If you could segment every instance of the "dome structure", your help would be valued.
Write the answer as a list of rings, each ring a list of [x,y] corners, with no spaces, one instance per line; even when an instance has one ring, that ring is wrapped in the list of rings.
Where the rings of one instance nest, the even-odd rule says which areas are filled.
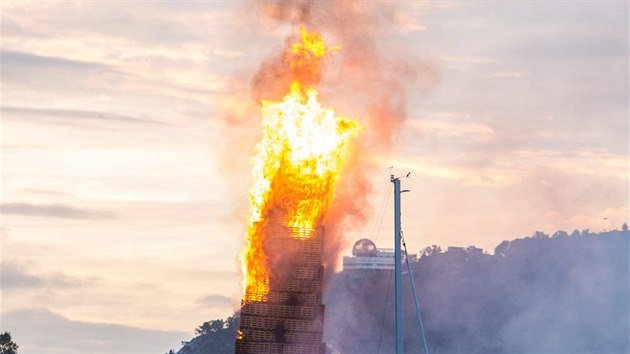
[[[356,257],[371,257],[376,256],[378,251],[376,246],[373,241],[364,238],[357,241],[354,245],[352,251],[352,255]]]

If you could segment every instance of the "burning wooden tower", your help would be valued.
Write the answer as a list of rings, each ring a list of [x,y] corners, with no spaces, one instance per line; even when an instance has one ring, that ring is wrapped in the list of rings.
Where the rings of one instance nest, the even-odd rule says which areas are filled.
[[[264,247],[269,254],[283,256],[270,258],[270,269],[269,290],[267,294],[246,293],[242,303],[240,328],[236,341],[236,354],[264,353],[269,354],[325,354],[325,346],[323,339],[324,307],[322,303],[323,269],[321,258],[323,235],[323,227],[313,230],[287,227],[279,224],[268,223],[268,235]]]
[[[262,136],[253,156],[253,187],[250,193],[250,214],[243,256],[244,291],[241,310],[241,324],[236,343],[236,354],[324,354],[325,348],[322,339],[324,312],[322,301],[323,274],[322,253],[324,232],[323,221],[332,203],[348,146],[362,128],[357,120],[338,116],[332,108],[322,106],[317,99],[318,93],[312,85],[319,83],[323,64],[329,53],[337,51],[339,47],[329,48],[318,33],[306,31],[302,26],[300,41],[288,46],[282,58],[288,66],[287,74],[292,81],[286,95],[279,101],[261,100]]]

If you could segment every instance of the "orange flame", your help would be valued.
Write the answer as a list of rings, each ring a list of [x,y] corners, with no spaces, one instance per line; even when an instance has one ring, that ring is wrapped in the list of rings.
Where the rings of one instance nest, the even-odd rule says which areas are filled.
[[[328,54],[338,51],[341,47],[328,47],[324,42],[322,37],[316,32],[309,32],[302,26],[300,30],[302,42],[295,43],[287,53],[286,59],[289,63],[291,69],[297,80],[304,84],[315,83],[319,81],[321,67]]]
[[[261,109],[263,134],[261,140],[256,146],[253,161],[253,187],[250,193],[250,213],[247,240],[243,256],[243,265],[245,300],[263,300],[268,292],[269,276],[267,266],[267,258],[263,246],[265,237],[264,226],[267,221],[279,222],[289,227],[312,231],[331,205],[339,178],[344,156],[351,139],[357,135],[361,128],[357,120],[337,116],[332,108],[324,107],[317,100],[318,92],[307,84],[319,81],[322,64],[328,54],[339,49],[326,46],[321,36],[301,27],[301,42],[294,44],[285,55],[295,78],[286,96],[279,102],[263,100]],[[298,233],[293,237],[310,237],[308,233]]]

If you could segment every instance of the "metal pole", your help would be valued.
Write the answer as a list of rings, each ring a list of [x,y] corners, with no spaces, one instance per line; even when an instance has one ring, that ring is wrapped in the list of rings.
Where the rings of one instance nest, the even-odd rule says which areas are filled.
[[[400,180],[391,175],[390,180],[394,185],[394,235],[395,253],[394,257],[395,287],[395,318],[396,354],[403,354],[402,320],[402,310],[401,271],[401,219],[401,205],[400,201],[401,197]]]

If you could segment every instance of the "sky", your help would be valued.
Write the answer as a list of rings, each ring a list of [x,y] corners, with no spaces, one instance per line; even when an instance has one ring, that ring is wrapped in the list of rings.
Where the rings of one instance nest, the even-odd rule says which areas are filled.
[[[151,1],[119,2],[105,1],[42,2],[4,1],[1,6],[1,90],[2,172],[1,267],[2,275],[1,330],[10,330],[22,353],[153,353],[178,348],[201,322],[230,315],[239,306],[241,289],[238,258],[243,238],[251,177],[247,159],[258,136],[257,129],[240,130],[225,117],[258,115],[251,92],[252,78],[263,61],[281,48],[296,27],[267,18],[253,2],[203,1],[197,2]],[[370,172],[372,191],[365,206],[369,221],[343,235],[347,250],[358,238],[371,238],[381,247],[392,247],[390,165],[395,175],[412,175],[404,180],[403,227],[410,252],[430,246],[480,246],[490,253],[503,240],[560,230],[619,228],[628,218],[628,5],[626,1],[586,2],[485,1],[479,2],[373,2],[393,10],[393,26],[379,36],[384,51],[401,48],[431,69],[431,82],[419,81],[406,86],[407,118],[396,134],[391,151],[371,154],[374,167]]]

